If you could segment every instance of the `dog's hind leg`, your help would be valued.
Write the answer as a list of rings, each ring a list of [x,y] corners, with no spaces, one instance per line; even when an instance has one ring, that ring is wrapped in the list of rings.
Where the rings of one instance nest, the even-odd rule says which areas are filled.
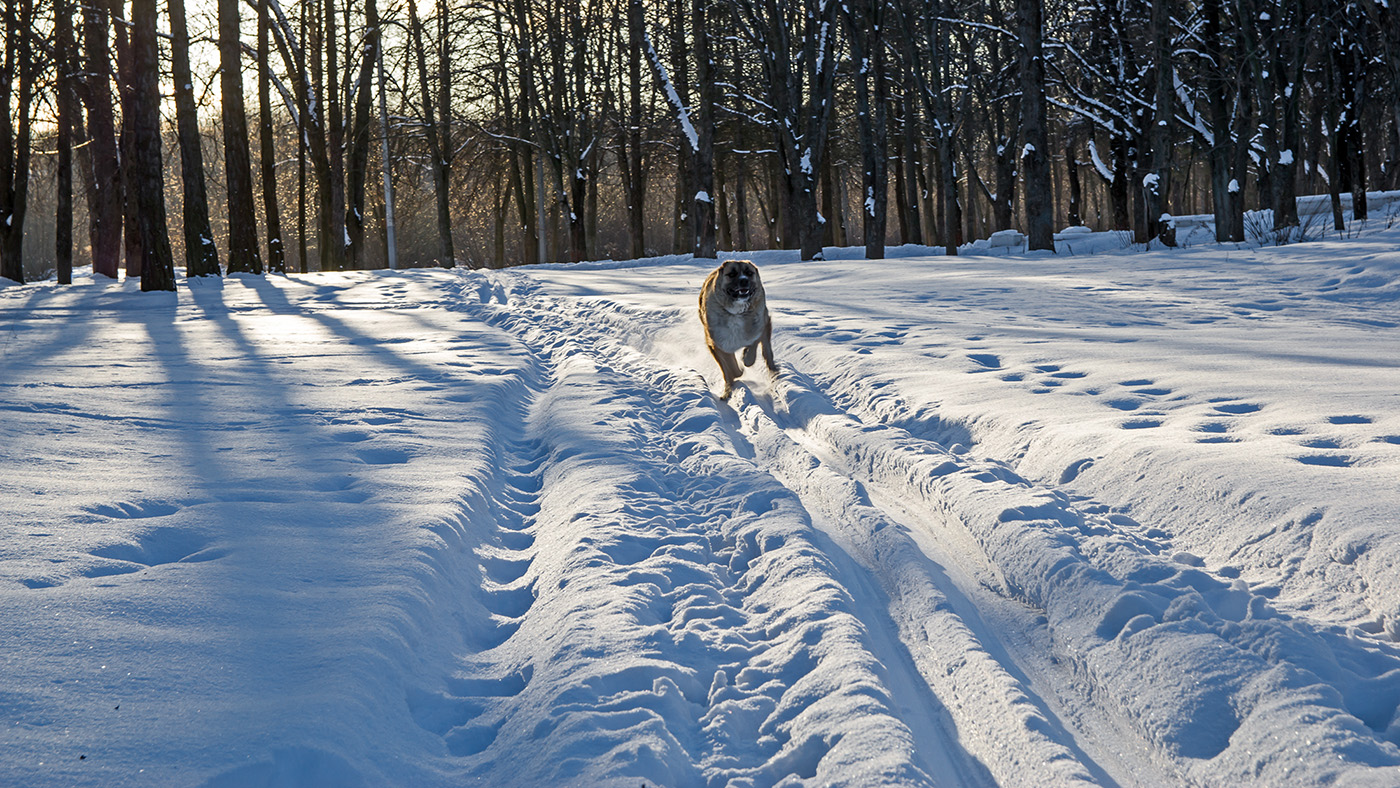
[[[754,343],[744,348],[742,358],[744,367],[753,365],[756,358],[759,341],[755,341]]]

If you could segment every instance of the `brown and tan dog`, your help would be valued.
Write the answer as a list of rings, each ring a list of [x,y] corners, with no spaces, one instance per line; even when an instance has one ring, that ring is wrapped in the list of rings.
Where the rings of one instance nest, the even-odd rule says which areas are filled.
[[[766,295],[755,264],[746,260],[728,260],[710,273],[702,286],[699,298],[699,311],[707,346],[721,369],[724,383],[721,398],[726,400],[731,394],[733,381],[742,375],[745,367],[753,364],[760,343],[767,368],[776,375],[778,370],[773,358],[771,334],[772,330],[771,318],[766,307]],[[734,356],[743,349],[743,366]]]

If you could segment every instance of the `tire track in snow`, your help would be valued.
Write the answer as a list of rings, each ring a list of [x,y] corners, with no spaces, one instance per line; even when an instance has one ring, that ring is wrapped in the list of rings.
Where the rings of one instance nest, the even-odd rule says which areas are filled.
[[[1342,778],[1365,784],[1391,784],[1398,778],[1397,717],[1399,662],[1384,650],[1356,644],[1277,611],[1242,584],[1206,574],[1190,556],[1169,555],[1150,529],[1108,514],[1106,507],[1028,482],[994,460],[967,460],[895,426],[861,424],[800,377],[797,385],[784,384],[773,407],[740,393],[745,432],[761,462],[769,463],[803,495],[809,510],[835,512],[875,560],[898,567],[898,549],[879,544],[879,534],[901,519],[872,506],[861,485],[871,485],[929,515],[942,534],[955,533],[950,554],[971,557],[957,542],[973,542],[978,560],[993,571],[1004,594],[1044,612],[1051,641],[1070,669],[1059,679],[1094,716],[1096,707],[1108,716],[1089,722],[1122,726],[1085,747],[1117,748],[1137,737],[1143,744],[1140,760],[1159,764],[1170,781],[1188,781],[1226,772],[1244,786],[1299,779],[1324,782]],[[612,303],[556,305],[572,332],[607,334],[613,364],[625,359],[621,337],[637,333],[637,318],[656,318]],[[1024,727],[1067,751],[1057,760],[1095,773],[1091,778],[1070,767],[1065,778],[1109,780],[1094,763],[1075,761],[1081,751],[1067,732],[1044,724],[1042,714]],[[1010,785],[1029,778],[993,752],[998,780]],[[824,464],[836,460],[825,483],[802,483]],[[970,712],[965,719],[974,728],[988,725],[989,716]],[[1027,707],[1038,713],[1043,707],[1023,685]],[[930,594],[927,613],[941,612]],[[897,608],[906,598],[897,592],[890,594]],[[910,619],[921,624],[931,618],[922,612]],[[1119,771],[1131,783],[1139,776]]]
[[[784,780],[825,785],[838,778],[873,785],[934,785],[907,726],[900,722],[858,614],[795,497],[733,448],[732,429],[691,374],[619,362],[552,303],[529,295],[525,279],[504,274],[464,276],[461,308],[515,335],[529,350],[542,383],[510,445],[531,450],[502,456],[518,475],[507,473],[498,518],[530,522],[500,532],[531,532],[532,544],[484,551],[483,591],[532,589],[530,604],[495,612],[511,621],[502,640],[466,653],[444,691],[420,708],[456,708],[452,714],[421,713],[443,736],[464,777],[510,784],[635,785],[638,778],[665,785],[772,785]],[[523,509],[521,473],[539,484]],[[935,765],[934,776],[950,774],[946,764]]]
[[[1084,688],[1173,762],[1181,778],[1188,780],[1204,760],[1217,760],[1211,769],[1232,772],[1242,786],[1305,777],[1326,781],[1342,776],[1384,785],[1398,778],[1395,715],[1400,689],[1385,689],[1400,673],[1400,661],[1364,643],[1350,643],[1278,612],[1240,582],[1208,576],[1191,556],[1165,552],[1138,524],[1102,514],[1092,501],[1076,500],[1052,488],[1034,486],[998,463],[964,459],[896,427],[864,424],[842,411],[800,374],[779,389],[774,405],[758,409],[825,455],[835,458],[842,473],[881,487],[926,513],[935,532],[953,528],[972,535],[1012,596],[1045,612],[1054,643],[1089,684]],[[1295,721],[1282,736],[1275,727],[1281,707]]]
[[[739,441],[741,450],[758,451],[762,475],[791,458],[797,463],[793,473],[776,473],[787,486],[782,488],[810,511],[847,529],[870,532],[842,542],[855,545],[859,553],[843,563],[866,566],[866,570],[845,571],[843,584],[858,583],[880,591],[866,599],[894,598],[890,612],[899,619],[898,636],[887,635],[894,625],[859,609],[866,630],[885,645],[878,649],[888,679],[905,701],[900,709],[926,757],[936,760],[935,773],[959,785],[1079,785],[1110,781],[1092,778],[1075,753],[1044,732],[1055,727],[1027,696],[1025,688],[994,661],[958,617],[931,579],[914,545],[866,501],[850,479],[807,473],[822,466],[802,450],[785,458],[772,444],[772,434],[727,424],[726,438]],[[531,307],[564,318],[568,325],[545,328],[606,356],[609,364],[641,379],[641,385],[658,397],[677,391],[717,417],[729,409],[718,407],[698,376],[659,367],[643,356],[602,340],[606,329],[593,336],[580,326],[607,321],[606,308],[577,307],[544,300]],[[959,728],[960,744],[952,744],[946,729]],[[936,707],[950,703],[954,706],[946,713]],[[869,575],[871,562],[880,565]],[[693,417],[686,427],[697,427]]]

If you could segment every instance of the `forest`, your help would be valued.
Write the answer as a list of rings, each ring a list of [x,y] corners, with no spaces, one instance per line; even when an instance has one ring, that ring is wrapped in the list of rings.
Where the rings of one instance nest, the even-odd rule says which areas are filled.
[[[1174,245],[1173,215],[1212,214],[1217,240],[1281,243],[1303,237],[1314,223],[1342,224],[1342,200],[1364,220],[1366,191],[1400,186],[1400,9],[1384,0],[304,0],[4,0],[5,51],[0,86],[0,278],[70,282],[74,267],[91,265],[93,276],[140,277],[142,290],[173,290],[179,268],[188,276],[426,266],[477,267],[675,254],[714,257],[719,250],[795,249],[811,260],[829,246],[864,245],[867,258],[882,259],[887,244],[926,244],[956,255],[960,245],[1008,228],[1023,232],[1029,249],[1053,249],[1052,233],[1069,225],[1124,232],[1125,243]],[[1330,213],[1299,216],[1297,197],[1330,193]]]

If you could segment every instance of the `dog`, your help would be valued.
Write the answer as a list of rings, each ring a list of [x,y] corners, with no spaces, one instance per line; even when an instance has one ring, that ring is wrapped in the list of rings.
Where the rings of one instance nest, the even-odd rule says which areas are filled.
[[[754,364],[760,346],[768,370],[775,375],[778,371],[772,352],[772,321],[766,305],[766,294],[756,266],[749,260],[728,260],[711,272],[702,286],[699,297],[699,312],[707,347],[721,368],[724,388],[719,398],[727,400],[731,393],[733,381],[743,375],[744,367]],[[742,367],[734,354],[743,350]]]

